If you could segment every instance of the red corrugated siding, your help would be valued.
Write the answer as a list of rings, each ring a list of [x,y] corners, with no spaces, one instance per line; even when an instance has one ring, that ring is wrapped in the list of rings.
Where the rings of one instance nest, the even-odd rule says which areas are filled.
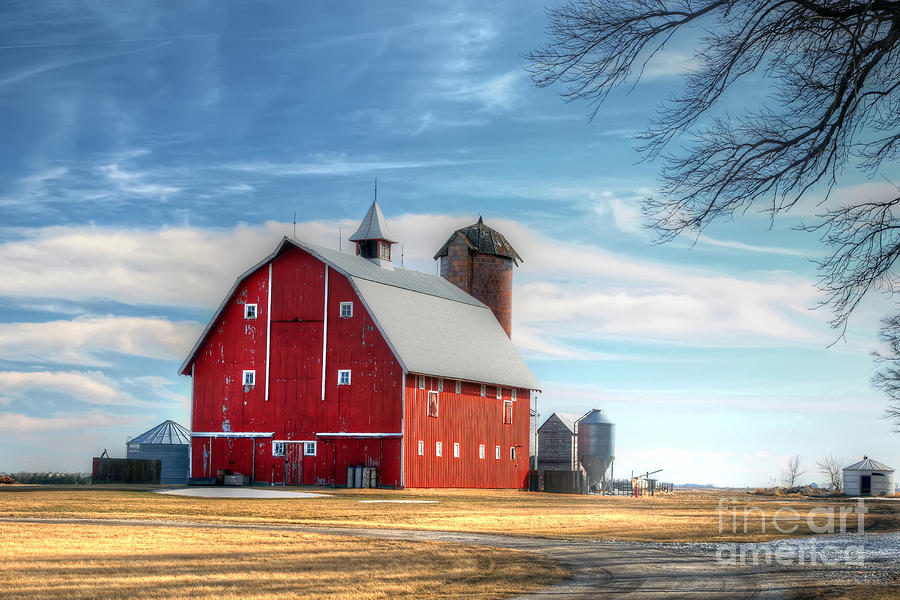
[[[348,281],[332,269],[328,276],[328,318],[325,401],[321,400],[323,315],[326,265],[299,249],[291,249],[273,261],[271,356],[269,402],[265,401],[265,338],[268,266],[262,267],[242,283],[199,352],[194,365],[194,406],[192,427],[194,432],[221,432],[225,424],[232,431],[275,432],[274,440],[317,440],[317,456],[295,456],[293,448],[289,458],[305,484],[346,484],[347,466],[361,464],[378,468],[381,485],[400,486],[400,440],[318,439],[315,434],[341,432],[400,433],[402,412],[402,370]],[[256,453],[254,481],[284,482],[284,458],[272,458],[271,439],[194,439],[192,454],[194,476],[214,476],[218,467],[250,474],[252,446]],[[256,369],[257,385],[245,391],[239,384],[243,369]],[[260,316],[254,321],[243,320],[243,302],[257,302]],[[337,386],[337,369],[352,369],[351,386]],[[339,318],[341,301],[354,302],[353,318]]]
[[[503,424],[503,401],[511,399],[511,389],[502,388],[502,399],[496,399],[496,387],[488,385],[484,399],[480,395],[480,384],[463,382],[460,395],[455,393],[455,380],[444,380],[443,392],[439,392],[439,414],[437,418],[426,416],[427,390],[438,390],[437,379],[426,377],[426,390],[419,390],[416,375],[411,373],[406,380],[406,434],[405,463],[407,487],[435,487],[524,488],[527,481],[529,453],[528,438],[530,399],[528,390],[518,389],[513,409],[513,424]],[[443,457],[436,457],[436,444],[439,440],[443,445]],[[453,443],[460,443],[460,458],[453,457]],[[509,460],[509,448],[517,445],[516,460]],[[479,444],[485,444],[485,459],[478,459]],[[418,443],[424,441],[424,456],[418,456]],[[495,445],[501,445],[500,460],[495,459]]]

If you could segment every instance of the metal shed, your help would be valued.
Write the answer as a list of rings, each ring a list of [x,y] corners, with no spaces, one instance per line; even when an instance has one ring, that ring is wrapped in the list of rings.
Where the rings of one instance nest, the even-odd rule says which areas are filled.
[[[191,437],[190,431],[174,421],[167,420],[146,432],[130,440],[127,445],[127,458],[132,459],[138,459],[161,460],[160,484],[186,484],[188,476],[189,452]]]
[[[881,496],[893,494],[895,490],[894,469],[863,455],[863,460],[843,468],[844,493],[853,496]]]

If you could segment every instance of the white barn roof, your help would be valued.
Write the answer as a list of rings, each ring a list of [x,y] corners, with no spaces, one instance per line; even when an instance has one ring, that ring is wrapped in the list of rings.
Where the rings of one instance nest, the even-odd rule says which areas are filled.
[[[272,254],[239,277],[181,367],[180,372],[185,373],[208,333],[243,279],[278,256],[287,246],[294,246],[311,254],[349,279],[397,358],[408,372],[454,379],[532,389],[538,389],[538,383],[489,308],[442,277],[402,268],[385,269],[364,258],[285,237]]]

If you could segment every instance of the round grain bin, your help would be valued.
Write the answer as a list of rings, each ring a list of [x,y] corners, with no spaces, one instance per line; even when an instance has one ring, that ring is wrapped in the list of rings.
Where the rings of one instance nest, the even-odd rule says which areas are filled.
[[[577,440],[578,458],[588,477],[588,488],[604,489],[611,478],[611,468],[614,460],[615,450],[615,425],[605,414],[602,410],[593,409],[577,422]]]
[[[895,492],[894,469],[863,455],[863,460],[844,468],[843,473],[844,493],[851,496],[881,496],[890,495]]]
[[[191,437],[190,431],[174,421],[167,420],[148,431],[130,440],[127,445],[127,458],[136,459],[161,460],[160,484],[186,484],[188,476],[189,452]]]

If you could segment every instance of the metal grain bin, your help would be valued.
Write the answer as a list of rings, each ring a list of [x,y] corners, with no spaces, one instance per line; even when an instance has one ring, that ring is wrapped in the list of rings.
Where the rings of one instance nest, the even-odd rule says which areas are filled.
[[[188,476],[189,454],[191,435],[187,429],[173,421],[167,420],[148,431],[130,440],[127,445],[127,458],[132,459],[159,460],[161,464],[160,484],[186,484]]]
[[[590,488],[604,489],[611,476],[611,470],[615,456],[615,425],[605,414],[602,410],[593,409],[578,421],[578,458],[588,477],[588,484]]]

